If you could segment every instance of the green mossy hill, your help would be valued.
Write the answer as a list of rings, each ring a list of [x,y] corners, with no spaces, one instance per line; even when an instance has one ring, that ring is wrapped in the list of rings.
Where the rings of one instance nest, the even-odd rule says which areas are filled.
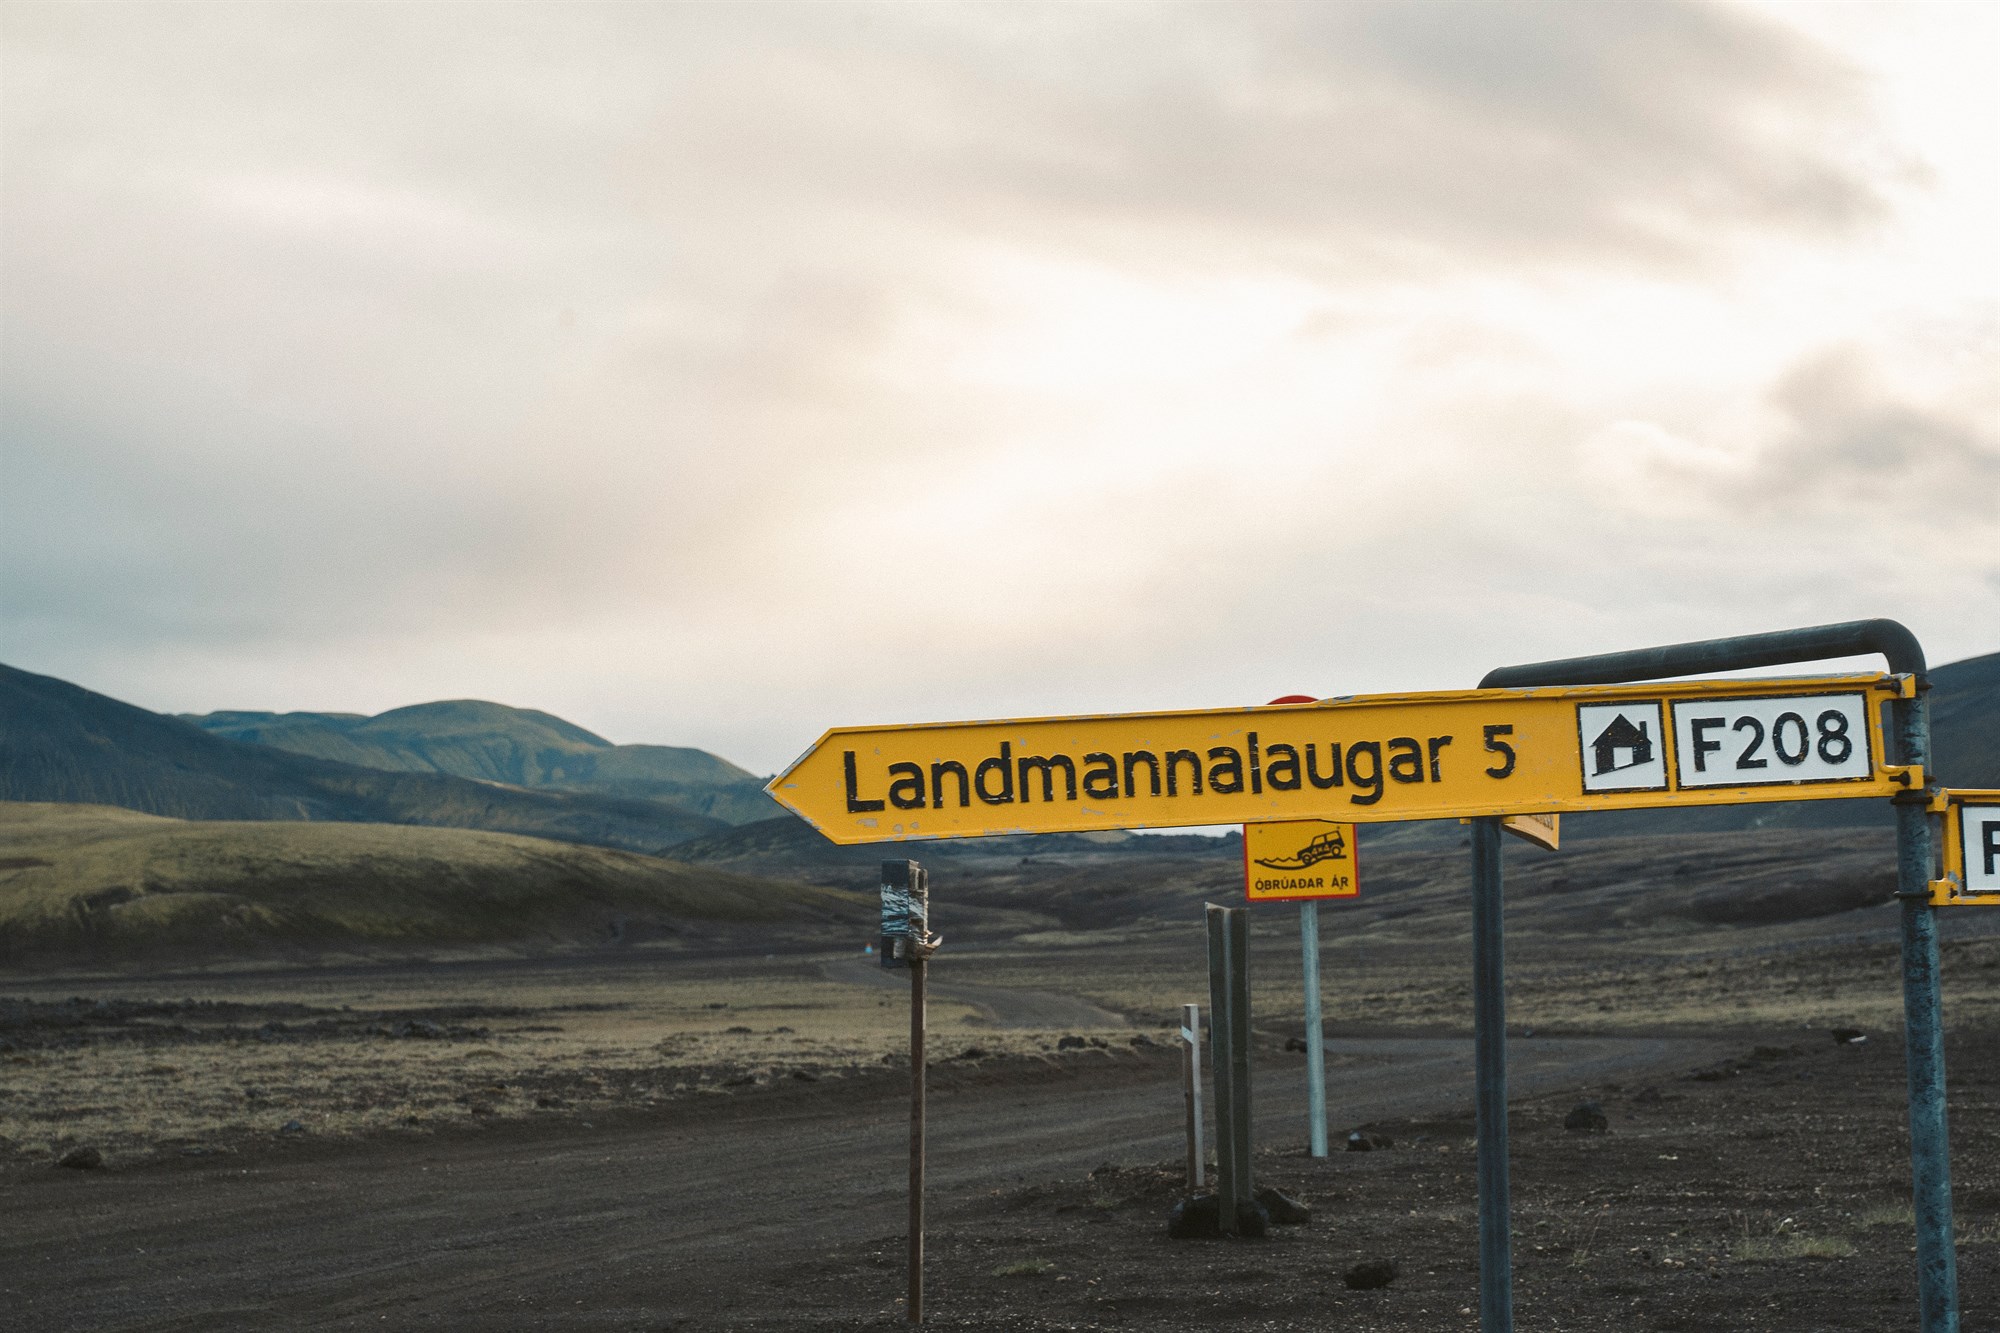
[[[531,789],[431,772],[391,772],[225,739],[182,720],[153,713],[60,680],[0,666],[0,800],[113,805],[181,819],[322,820],[481,829],[650,852],[726,827],[723,821],[669,802],[577,791]]]
[[[307,756],[388,771],[441,774],[520,786],[664,801],[735,825],[769,818],[779,811],[755,775],[695,747],[618,745],[552,714],[477,700],[452,700],[408,706],[373,716],[340,713],[227,711],[183,717],[211,734]]]
[[[0,802],[0,960],[16,966],[88,956],[109,961],[379,951],[412,953],[477,945],[529,949],[614,945],[755,924],[865,922],[873,904],[850,895],[610,850],[478,831],[339,823],[182,821],[100,806]]]

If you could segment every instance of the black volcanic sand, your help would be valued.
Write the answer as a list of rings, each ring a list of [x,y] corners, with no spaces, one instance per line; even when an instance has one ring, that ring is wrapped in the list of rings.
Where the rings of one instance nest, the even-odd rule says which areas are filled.
[[[1890,1034],[1848,1046],[1794,1032],[1746,1046],[1741,1058],[1645,1083],[1594,1086],[1515,1103],[1511,1117],[1517,1324],[1527,1330],[1890,1330],[1917,1327],[1901,1049]],[[1296,1145],[1260,1152],[1257,1179],[1311,1203],[1313,1220],[1257,1240],[1170,1240],[1164,1222],[1185,1181],[1180,1162],[1039,1181],[943,1211],[927,1236],[927,1324],[942,1329],[1476,1329],[1478,1292],[1474,1129],[1469,1117],[1361,1125],[1389,1148],[1313,1158]],[[748,1263],[688,1287],[689,1314],[666,1327],[774,1330],[903,1327],[904,1237],[886,1234],[784,1265]],[[1948,1044],[1963,1327],[2000,1327],[2000,1033],[1957,1033]],[[1398,1277],[1383,1290],[1349,1290],[1342,1275],[1357,1263],[1393,1261]],[[1565,1130],[1564,1117],[1585,1096],[1600,1103],[1610,1124],[1603,1135]]]

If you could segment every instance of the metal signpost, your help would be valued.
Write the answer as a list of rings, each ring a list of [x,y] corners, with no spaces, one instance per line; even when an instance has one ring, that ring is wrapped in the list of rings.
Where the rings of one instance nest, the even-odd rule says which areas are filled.
[[[1353,900],[1359,897],[1357,828],[1354,824],[1322,821],[1290,821],[1243,826],[1246,897],[1250,902],[1291,901],[1299,902],[1308,1075],[1309,1144],[1312,1157],[1328,1156],[1318,907],[1320,899]]]
[[[1880,619],[1682,644],[1497,669],[1481,680],[1482,689],[1604,684],[1782,665],[1878,652],[1886,658],[1898,687],[1883,691],[1892,702],[1897,768],[1871,750],[1878,772],[1897,775],[1879,792],[1895,800],[1898,829],[1898,896],[1901,906],[1906,1051],[1921,1330],[1925,1333],[1958,1333],[1959,1325],[1945,1096],[1936,927],[1931,903],[1933,851],[1926,778],[1930,757],[1924,654],[1915,637],[1898,622]],[[1474,819],[1472,854],[1482,1333],[1512,1333],[1507,1152],[1502,887],[1498,819]],[[1816,701],[1751,695],[1748,681],[1727,682],[1705,703],[1673,707],[1673,729],[1658,736],[1675,744],[1673,796],[1663,788],[1656,805],[1679,804],[1683,789],[1706,790],[1750,775],[1780,781],[1786,764],[1797,774],[1815,760],[1835,766],[1843,756],[1834,729],[1850,740],[1858,727],[1831,723]],[[1648,738],[1623,710],[1600,731],[1612,773],[1645,771]],[[1878,744],[1879,708],[1869,706],[1870,745]]]
[[[2000,793],[1947,793],[1927,784],[1930,744],[1923,649],[1898,622],[1870,620],[1506,668],[1489,673],[1478,691],[1348,697],[1277,707],[830,730],[767,790],[840,845],[917,838],[1340,818],[1355,823],[1455,817],[1471,820],[1482,1324],[1485,1333],[1511,1333],[1501,831],[1554,846],[1560,812],[1886,796],[1896,805],[1907,1072],[1921,1333],[1959,1333],[1942,1043],[1936,905],[2000,901]],[[1231,1231],[1250,1188],[1246,911],[1208,905],[1222,1222]],[[932,945],[920,926],[907,947],[913,967],[912,1320],[919,1318],[921,1243],[921,960]],[[1893,674],[1690,681],[1663,679],[1869,654],[1883,654]],[[1945,877],[1935,878],[1934,818],[1951,821]],[[885,966],[890,955],[885,865]]]
[[[1246,908],[1225,906],[1205,904],[1211,991],[1211,1061],[1214,1075],[1217,1152],[1217,1199],[1220,1230],[1226,1235],[1238,1235],[1242,1217],[1253,1199],[1253,1182],[1250,1067],[1250,1029]]]
[[[911,1096],[909,1164],[908,1277],[906,1316],[910,1323],[923,1322],[923,1260],[925,1179],[926,961],[941,941],[928,933],[928,874],[916,861],[890,861],[882,863],[880,957],[884,968],[907,968],[911,975],[910,1046]]]
[[[1328,818],[1362,822],[1894,795],[1922,779],[1915,769],[1886,763],[1878,702],[1912,697],[1914,677],[1867,674],[1789,680],[1709,681],[1359,696],[1288,706],[832,730],[768,787],[772,795],[836,843]]]

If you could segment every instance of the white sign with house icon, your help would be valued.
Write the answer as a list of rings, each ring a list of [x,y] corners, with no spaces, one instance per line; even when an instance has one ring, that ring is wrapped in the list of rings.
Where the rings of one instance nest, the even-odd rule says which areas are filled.
[[[1662,790],[1668,786],[1661,703],[1650,701],[1638,701],[1627,703],[1581,704],[1576,708],[1582,759],[1582,785],[1585,793]]]

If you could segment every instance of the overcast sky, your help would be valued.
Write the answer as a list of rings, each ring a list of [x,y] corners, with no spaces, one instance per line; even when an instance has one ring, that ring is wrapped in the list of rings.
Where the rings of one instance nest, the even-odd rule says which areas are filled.
[[[1461,687],[1503,663],[1883,614],[1905,620],[1940,662],[2000,647],[2000,5],[1619,4],[7,5],[0,17],[0,659],[159,709],[375,710],[468,696],[551,710],[617,740],[699,745],[768,773],[831,725],[1253,703],[1280,695]]]

